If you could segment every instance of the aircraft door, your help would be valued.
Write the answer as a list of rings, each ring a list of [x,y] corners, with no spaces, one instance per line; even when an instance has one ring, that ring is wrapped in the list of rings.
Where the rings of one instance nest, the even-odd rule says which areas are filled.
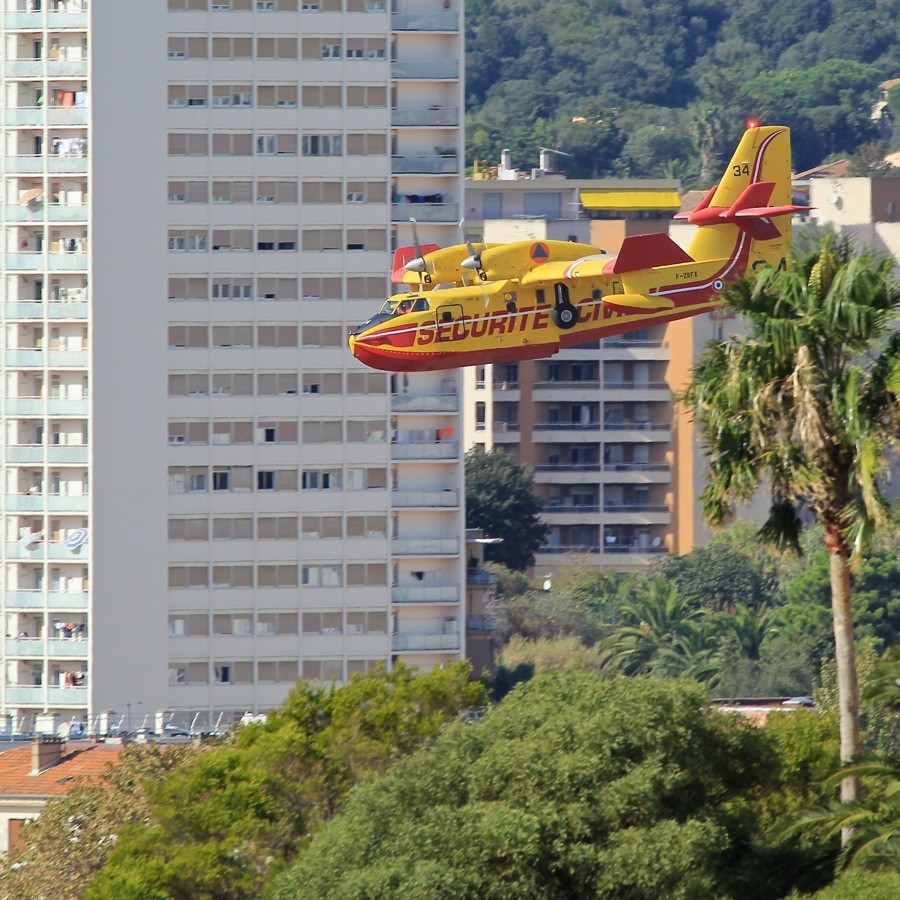
[[[447,304],[439,305],[435,310],[436,324],[436,342],[444,342],[461,340],[467,337],[468,331],[468,324],[461,304]]]

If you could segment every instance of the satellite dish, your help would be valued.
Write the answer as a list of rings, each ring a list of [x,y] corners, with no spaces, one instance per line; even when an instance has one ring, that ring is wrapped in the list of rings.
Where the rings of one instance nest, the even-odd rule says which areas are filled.
[[[67,549],[73,552],[77,550],[87,542],[89,535],[88,529],[84,528],[82,529],[77,529],[69,533],[65,540],[65,545]]]
[[[836,208],[840,209],[842,205],[842,201],[840,195],[835,192],[831,192],[827,198],[827,202],[831,205],[835,206]]]

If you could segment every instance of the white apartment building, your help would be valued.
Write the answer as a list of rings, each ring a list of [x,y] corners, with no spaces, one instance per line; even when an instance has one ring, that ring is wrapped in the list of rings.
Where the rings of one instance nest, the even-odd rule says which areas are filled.
[[[457,377],[443,373],[392,377],[360,367],[345,348],[347,328],[369,316],[385,296],[391,247],[411,241],[407,219],[416,217],[422,241],[452,242],[461,194],[462,0],[341,0],[1,0],[0,359],[2,644],[0,712],[12,728],[43,712],[95,723],[107,709],[127,715],[132,728],[162,709],[215,722],[278,705],[298,677],[337,683],[382,661],[434,665],[463,656],[464,563],[461,432]]]

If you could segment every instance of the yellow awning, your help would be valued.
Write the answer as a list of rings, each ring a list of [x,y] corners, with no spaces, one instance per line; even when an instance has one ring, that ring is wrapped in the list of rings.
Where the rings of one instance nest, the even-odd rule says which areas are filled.
[[[681,208],[681,201],[677,191],[673,190],[580,190],[580,199],[583,209],[598,210],[676,210]]]

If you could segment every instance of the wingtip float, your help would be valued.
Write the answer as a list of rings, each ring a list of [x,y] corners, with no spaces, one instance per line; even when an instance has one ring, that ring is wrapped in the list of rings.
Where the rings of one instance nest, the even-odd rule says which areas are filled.
[[[627,236],[617,257],[608,256],[596,247],[564,241],[525,241],[474,248],[468,243],[442,249],[432,244],[399,249],[395,254],[392,281],[413,288],[388,298],[378,313],[351,331],[348,344],[354,356],[369,367],[389,371],[424,371],[550,357],[562,349],[643,328],[697,315],[715,308],[727,283],[751,269],[784,266],[790,256],[791,214],[807,209],[791,202],[790,130],[780,126],[752,126],[745,132],[723,176],[692,212],[676,216],[699,227],[686,251],[664,233]]]

